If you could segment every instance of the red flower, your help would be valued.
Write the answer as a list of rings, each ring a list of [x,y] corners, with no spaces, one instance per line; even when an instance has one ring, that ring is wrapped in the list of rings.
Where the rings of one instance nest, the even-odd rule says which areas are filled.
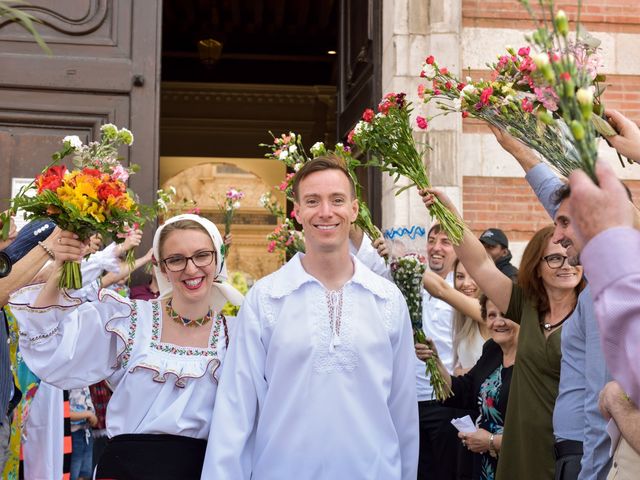
[[[560,74],[561,81],[562,80],[567,82],[571,80],[571,77],[569,73],[568,72],[564,72]]]
[[[430,65],[434,63],[435,59],[434,60],[434,56],[431,55],[426,58],[425,62]]]
[[[527,97],[523,98],[521,104],[522,108],[525,112],[529,112],[529,113],[533,112],[533,104]]]
[[[378,105],[378,111],[384,115],[386,115],[393,104],[389,101],[385,100]]]
[[[355,131],[352,129],[349,133],[347,137],[347,142],[352,145],[354,144],[353,138],[355,134]]]
[[[99,185],[97,189],[98,199],[102,201],[106,201],[110,197],[116,198],[120,197],[123,193],[120,188],[116,184],[112,183],[104,183]]]
[[[490,97],[493,93],[493,88],[491,87],[487,87],[482,90],[480,101],[483,105],[487,105],[489,103],[489,99]]]
[[[417,125],[419,128],[424,130],[428,128],[428,124],[427,120],[423,117],[421,116],[417,116],[416,119]]]
[[[467,118],[469,116],[469,112],[467,111],[462,111],[462,118]]]
[[[363,112],[362,116],[362,120],[363,120],[368,123],[371,123],[375,115],[375,113],[372,109],[368,108]]]
[[[447,75],[449,72],[447,68],[446,67],[442,67],[444,68],[440,69],[440,73],[443,75]]]
[[[41,174],[36,177],[37,192],[40,193],[44,190],[49,190],[54,191],[62,185],[64,176],[67,172],[67,167],[63,165],[59,165],[50,167],[44,174]]]
[[[99,178],[100,178],[102,174],[99,170],[86,167],[82,169],[82,172],[85,174]]]
[[[529,56],[530,52],[530,47],[521,47],[518,51],[518,55],[522,57],[524,57]]]
[[[459,82],[461,83],[458,83],[456,88],[457,88],[458,91],[462,91],[466,85],[467,84],[463,82]]]
[[[447,90],[450,90],[452,87],[452,83],[449,81],[447,81],[444,86]]]

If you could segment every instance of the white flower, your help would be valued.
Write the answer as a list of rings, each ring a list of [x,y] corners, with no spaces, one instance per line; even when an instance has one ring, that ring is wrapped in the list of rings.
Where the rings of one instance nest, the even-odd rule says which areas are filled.
[[[299,170],[302,166],[303,165],[302,162],[298,162],[300,163],[296,163],[293,167],[293,168],[295,172],[299,171]]]
[[[117,138],[118,134],[118,130],[116,126],[110,123],[103,125],[100,130],[107,139],[113,140]]]
[[[174,186],[169,186],[169,188],[168,189],[170,194],[175,196],[177,193],[177,192]]]
[[[435,78],[436,72],[435,68],[433,64],[424,63],[422,67],[423,76],[429,80],[433,80],[431,79]]]
[[[458,111],[461,110],[462,104],[462,100],[461,96],[460,96],[453,101],[453,108]]]
[[[63,139],[63,143],[69,142],[70,146],[77,150],[81,148],[83,144],[79,137],[75,135],[70,135],[72,136],[65,136]]]
[[[270,193],[265,193],[261,195],[259,199],[259,205],[263,207],[265,207],[269,205],[270,201]]]
[[[167,206],[163,199],[159,198],[157,200],[157,204],[158,206],[161,210],[165,211],[167,210]]]
[[[311,148],[310,150],[311,154],[315,157],[322,155],[325,151],[325,147],[323,142],[316,142]],[[337,148],[338,144],[336,144]]]
[[[241,202],[237,201],[232,204],[232,205],[234,209],[238,209],[240,207],[240,203]]]
[[[292,154],[296,152],[297,150],[297,146],[295,145],[291,145],[289,148],[289,153]]]
[[[534,62],[538,68],[541,68],[549,64],[549,55],[546,53],[542,52],[537,54],[533,57]]]
[[[592,90],[588,88],[579,88],[576,93],[576,99],[580,105],[589,105],[593,103],[593,99],[594,95]]]
[[[280,153],[278,159],[279,157],[279,160],[283,161],[287,159],[289,154],[288,155],[288,151],[285,149],[283,149]]]
[[[475,94],[477,91],[474,85],[470,84],[467,84],[462,90],[460,96],[461,98],[465,96],[466,96],[467,92],[469,94]]]
[[[359,121],[356,125],[354,129],[354,133],[356,136],[361,134],[364,132],[370,131],[372,128],[371,124],[367,122],[361,121]]]

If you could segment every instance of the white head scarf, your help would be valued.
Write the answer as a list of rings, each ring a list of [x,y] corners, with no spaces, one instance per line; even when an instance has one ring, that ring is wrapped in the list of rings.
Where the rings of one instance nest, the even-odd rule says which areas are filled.
[[[215,311],[219,311],[223,308],[227,301],[235,305],[241,305],[244,298],[242,294],[227,282],[227,271],[226,264],[223,253],[223,240],[220,233],[215,224],[207,219],[197,215],[191,214],[182,214],[170,218],[156,230],[153,243],[153,254],[158,263],[154,267],[154,271],[159,290],[159,299],[171,298],[172,294],[172,284],[166,279],[165,275],[160,268],[160,259],[159,242],[162,231],[166,225],[179,221],[188,220],[195,222],[203,226],[209,234],[213,242],[216,253],[216,274],[213,286],[213,291],[211,301],[211,306]]]

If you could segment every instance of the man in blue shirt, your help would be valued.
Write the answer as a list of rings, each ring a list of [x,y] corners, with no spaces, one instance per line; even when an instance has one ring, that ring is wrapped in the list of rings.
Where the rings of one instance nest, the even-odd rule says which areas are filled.
[[[605,480],[610,467],[609,447],[610,442],[606,429],[606,422],[598,408],[599,393],[610,378],[606,368],[590,290],[588,285],[580,294],[576,308],[563,327],[561,341],[562,356],[559,392],[554,409],[553,426],[556,439],[555,449],[556,459],[556,479]],[[564,184],[547,165],[541,162],[532,150],[502,131],[492,128],[494,135],[505,150],[515,157],[526,172],[526,178],[556,226],[554,240],[566,247],[569,261],[579,262],[579,255],[575,249],[573,229],[566,199],[557,198],[558,191]]]

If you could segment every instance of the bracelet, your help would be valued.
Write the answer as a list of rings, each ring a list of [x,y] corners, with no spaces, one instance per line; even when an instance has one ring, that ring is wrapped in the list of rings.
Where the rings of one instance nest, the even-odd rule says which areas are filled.
[[[497,453],[495,448],[494,439],[494,434],[491,434],[489,440],[489,453],[491,457],[496,458],[497,458]]]
[[[41,241],[38,241],[38,245],[44,249],[44,250],[52,260],[55,260],[55,255],[53,251]]]

